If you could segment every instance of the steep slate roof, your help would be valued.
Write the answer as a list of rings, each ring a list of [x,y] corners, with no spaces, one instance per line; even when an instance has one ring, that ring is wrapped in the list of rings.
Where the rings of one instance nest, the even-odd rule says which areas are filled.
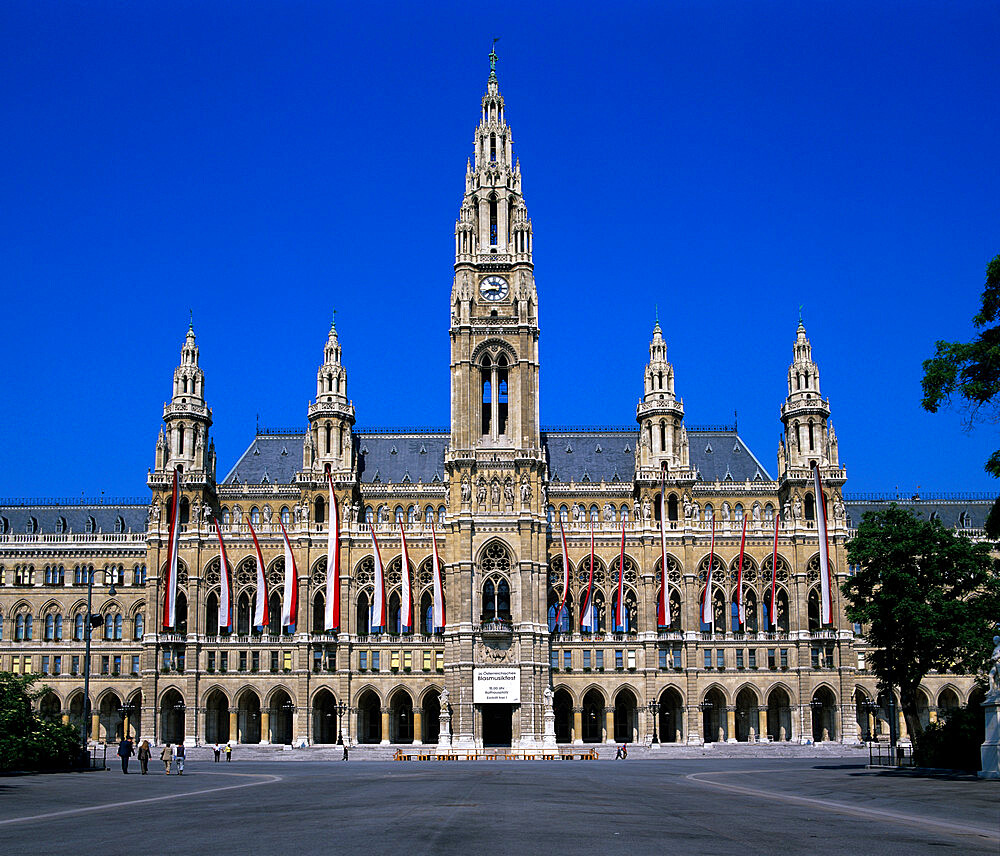
[[[142,532],[146,530],[148,503],[137,498],[100,500],[90,499],[31,499],[22,500],[0,500],[0,530],[10,534],[23,534],[28,532],[29,517],[37,522],[37,534],[51,534],[59,532],[58,525],[59,517],[65,520],[64,532],[78,534],[88,533],[88,518],[94,518],[94,532],[115,533],[118,516],[123,519],[125,532]]]
[[[910,510],[922,519],[939,519],[947,528],[983,528],[995,498],[987,494],[929,494],[923,497],[908,497],[886,494],[870,494],[853,497],[849,492],[845,498],[845,505],[849,518],[849,525],[856,526],[860,523],[865,513],[883,510],[893,503]]]
[[[548,460],[550,477],[555,483],[582,482],[630,482],[634,476],[637,427],[615,428],[543,429],[541,436]],[[362,483],[444,482],[444,457],[449,438],[448,429],[404,430],[382,429],[360,429],[353,434],[360,457]],[[771,476],[733,428],[716,430],[692,429],[688,431],[691,461],[703,481],[772,481]],[[289,484],[301,466],[304,434],[296,432],[259,433],[225,478],[223,484]]]

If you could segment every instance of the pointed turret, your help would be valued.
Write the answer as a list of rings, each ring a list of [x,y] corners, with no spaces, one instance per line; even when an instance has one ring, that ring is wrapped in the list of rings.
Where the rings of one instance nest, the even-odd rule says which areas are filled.
[[[346,372],[341,361],[341,350],[334,321],[331,325],[324,349],[324,359],[317,372],[317,388],[316,399],[308,408],[309,431],[303,446],[303,471],[316,475],[324,472],[328,468],[335,475],[346,476],[352,468],[352,437],[351,430],[355,422],[354,404],[346,396]]]
[[[638,404],[636,417],[640,427],[640,441],[637,447],[637,479],[659,479],[664,468],[669,479],[686,479],[691,475],[688,471],[689,451],[687,447],[687,435],[683,425],[684,409],[682,400],[675,395],[673,366],[667,361],[667,346],[657,319],[649,349],[650,358],[645,370],[643,399]]]
[[[204,373],[199,364],[199,352],[192,323],[189,327],[181,352],[180,365],[174,370],[172,399],[164,405],[163,416],[164,423],[157,442],[156,467],[157,472],[170,472],[180,466],[186,475],[201,476],[207,481],[214,481],[214,464],[210,452],[209,429],[212,423],[212,410],[207,407],[204,396]]]

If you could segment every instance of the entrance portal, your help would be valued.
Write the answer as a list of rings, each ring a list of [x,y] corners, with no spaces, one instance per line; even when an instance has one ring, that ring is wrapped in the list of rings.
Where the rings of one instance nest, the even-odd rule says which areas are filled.
[[[510,747],[512,743],[512,718],[514,705],[506,703],[481,704],[482,718],[483,747]]]

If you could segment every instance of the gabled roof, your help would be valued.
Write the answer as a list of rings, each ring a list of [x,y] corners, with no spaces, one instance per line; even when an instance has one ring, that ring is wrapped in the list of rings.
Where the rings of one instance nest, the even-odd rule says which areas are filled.
[[[114,533],[118,530],[120,517],[124,532],[145,532],[147,523],[148,503],[138,499],[110,499],[105,502],[91,499],[77,500],[63,498],[55,499],[0,500],[0,528],[11,534],[23,534],[29,532],[29,523],[32,518],[35,522],[37,534],[50,534],[62,532],[77,534],[92,532]],[[64,522],[64,528],[60,529],[60,517]],[[93,520],[92,528],[87,524]]]
[[[990,494],[931,494],[907,497],[890,494],[867,494],[853,497],[849,492],[844,501],[849,519],[849,525],[856,527],[861,521],[865,513],[884,510],[893,503],[911,511],[921,519],[936,519],[949,528],[982,528],[995,500]]]

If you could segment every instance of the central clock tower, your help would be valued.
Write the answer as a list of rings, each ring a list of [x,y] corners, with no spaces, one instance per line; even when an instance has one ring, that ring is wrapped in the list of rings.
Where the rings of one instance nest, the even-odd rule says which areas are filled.
[[[520,166],[513,156],[513,142],[495,72],[496,55],[491,53],[491,70],[474,139],[474,158],[467,162],[465,190],[455,231],[455,271],[450,303],[451,381],[450,441],[445,460],[448,491],[447,579],[449,631],[446,637],[446,684],[451,692],[455,746],[483,745],[499,722],[508,723],[514,746],[541,745],[544,737],[545,691],[549,683],[548,660],[545,492],[546,466],[540,437],[538,391],[539,378],[537,300],[532,258],[532,231],[523,197]],[[475,703],[472,691],[474,670],[501,667],[519,670],[520,703],[508,705]],[[509,603],[495,594],[509,585]]]

